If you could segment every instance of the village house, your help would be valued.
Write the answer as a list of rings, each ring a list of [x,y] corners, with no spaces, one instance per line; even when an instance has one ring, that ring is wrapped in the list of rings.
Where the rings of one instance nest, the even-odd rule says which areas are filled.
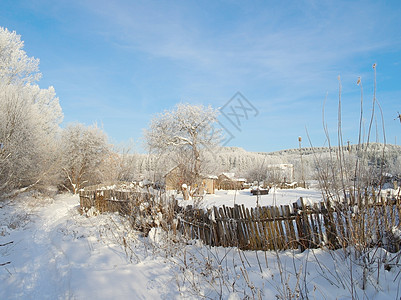
[[[181,190],[182,185],[187,183],[185,182],[188,182],[184,179],[186,178],[185,174],[183,174],[183,168],[182,168],[178,165],[172,169],[164,176],[165,180],[165,190]]]
[[[187,171],[182,166],[178,165],[170,170],[165,176],[165,190],[175,190],[180,191],[183,184],[189,185],[190,182],[194,175]],[[205,192],[208,194],[214,194],[216,188],[217,176],[209,175],[201,175],[201,181],[200,186],[191,187],[192,190],[197,189],[197,194],[202,194]]]
[[[223,173],[218,176],[217,183],[217,188],[223,190],[239,190],[243,189],[246,182],[246,178],[236,178],[234,173]]]

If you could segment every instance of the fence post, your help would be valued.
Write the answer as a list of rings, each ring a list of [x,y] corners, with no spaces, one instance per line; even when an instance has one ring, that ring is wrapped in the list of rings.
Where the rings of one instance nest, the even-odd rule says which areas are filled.
[[[325,203],[321,203],[321,211],[323,215],[324,226],[327,238],[329,244],[329,248],[333,249],[337,249],[338,247],[338,243],[336,237],[336,227],[334,223],[334,218],[333,214],[331,210],[332,210],[329,200],[327,202],[327,208]]]
[[[305,251],[306,247],[305,242],[305,236],[304,232],[301,218],[300,214],[303,213],[299,210],[298,205],[295,201],[295,203],[293,203],[296,225],[298,234],[298,241],[300,249],[301,252]]]

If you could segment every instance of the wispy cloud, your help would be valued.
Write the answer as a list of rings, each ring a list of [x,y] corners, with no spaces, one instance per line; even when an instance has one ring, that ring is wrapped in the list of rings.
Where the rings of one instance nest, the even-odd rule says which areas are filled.
[[[294,85],[303,85],[307,82],[321,82],[329,71],[333,72],[351,68],[343,65],[354,59],[358,59],[358,55],[393,46],[398,43],[388,35],[377,36],[377,30],[371,29],[386,27],[387,19],[396,15],[384,15],[377,11],[378,7],[374,4],[366,5],[349,4],[340,1],[335,6],[322,5],[311,2],[296,6],[268,7],[254,7],[246,16],[238,15],[238,20],[230,21],[233,26],[232,31],[220,30],[217,24],[208,25],[208,13],[203,10],[197,11],[197,7],[188,5],[184,2],[180,4],[168,5],[159,2],[134,4],[108,1],[100,4],[96,1],[89,1],[86,6],[108,24],[100,29],[100,33],[120,47],[142,52],[151,56],[169,59],[178,64],[184,64],[192,71],[200,71],[210,74],[213,79],[224,81],[228,79],[235,82],[247,76],[262,78],[270,83],[283,86]],[[225,22],[225,14],[221,13],[221,23]],[[394,28],[383,28],[383,30],[394,30]]]
[[[91,45],[93,53],[89,52],[80,61],[68,60],[69,68],[65,73],[67,77],[76,68],[81,74],[66,83],[64,88],[71,87],[80,93],[83,87],[77,87],[81,78],[88,78],[86,84],[92,84],[92,90],[79,99],[96,99],[98,112],[109,111],[118,116],[127,116],[138,112],[147,113],[173,106],[178,101],[208,102],[220,107],[239,89],[261,110],[260,118],[265,118],[260,125],[266,128],[278,127],[277,134],[292,134],[297,130],[304,130],[292,120],[314,121],[313,127],[321,126],[321,106],[327,91],[330,97],[328,105],[335,110],[336,95],[338,90],[337,75],[341,75],[345,94],[351,90],[358,99],[358,89],[355,84],[358,76],[372,80],[371,64],[382,55],[392,52],[399,53],[401,49],[400,18],[401,6],[371,1],[278,1],[244,3],[239,1],[208,2],[184,1],[173,2],[120,0],[116,1],[97,0],[75,1],[59,1],[55,4],[49,0],[33,0],[31,6],[35,11],[57,21],[58,30],[64,30],[68,37],[74,38],[74,43],[85,42]],[[129,96],[135,101],[136,110],[129,109]],[[121,106],[114,105],[114,98],[118,100]],[[87,105],[95,105],[94,101],[87,100]]]

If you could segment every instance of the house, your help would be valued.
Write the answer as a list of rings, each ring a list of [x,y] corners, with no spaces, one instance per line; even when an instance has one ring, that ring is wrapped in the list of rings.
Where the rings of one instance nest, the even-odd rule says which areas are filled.
[[[246,179],[242,178],[236,178],[234,173],[223,173],[218,176],[217,183],[217,187],[218,189],[227,190],[239,190],[244,188],[244,185],[246,181]]]
[[[192,172],[188,171],[182,165],[178,165],[170,170],[165,176],[165,190],[181,190],[183,184],[190,185],[194,177]],[[194,186],[190,187],[191,189],[198,188],[197,193],[202,194],[205,190],[207,194],[214,194],[216,187],[217,176],[207,175],[201,175],[201,181],[200,186]]]
[[[189,178],[186,174],[185,169],[180,165],[178,165],[172,169],[164,176],[165,180],[165,189],[168,190],[181,190],[182,185],[184,184],[188,184],[189,182]]]

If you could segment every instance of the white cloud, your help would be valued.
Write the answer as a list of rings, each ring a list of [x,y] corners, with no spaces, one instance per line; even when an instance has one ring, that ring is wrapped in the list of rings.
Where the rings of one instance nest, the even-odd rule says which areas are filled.
[[[106,35],[117,45],[153,56],[169,59],[178,64],[185,64],[192,72],[201,71],[211,75],[215,79],[223,81],[232,78],[236,80],[250,74],[266,78],[271,84],[286,85],[290,80],[292,85],[303,84],[308,81],[319,82],[328,70],[352,69],[351,60],[361,54],[389,47],[395,43],[387,36],[377,36],[377,28],[383,27],[383,19],[390,17],[382,15],[377,11],[378,7],[371,5],[358,6],[354,4],[339,3],[335,6],[322,5],[310,2],[294,8],[274,7],[271,11],[268,6],[254,10],[245,18],[240,18],[232,23],[236,25],[231,32],[217,28],[211,28],[203,18],[202,11],[188,5],[168,5],[159,2],[150,4],[134,4],[110,1],[100,3],[96,2],[89,2],[92,11],[108,24],[101,28],[109,28],[108,32],[101,30],[101,34]],[[225,22],[224,12],[222,12],[221,23]]]
[[[320,126],[321,116],[312,115],[311,107],[320,107],[328,90],[330,101],[336,102],[338,86],[336,78],[341,74],[345,93],[352,91],[357,94],[356,77],[371,78],[371,59],[389,51],[399,52],[401,47],[399,8],[376,2],[320,1],[268,2],[258,6],[231,1],[200,4],[193,2],[104,1],[91,0],[68,3],[70,13],[76,10],[82,18],[68,24],[70,32],[85,32],[86,37],[92,35],[116,49],[131,54],[143,68],[150,68],[145,75],[132,72],[131,76],[137,90],[137,101],[150,110],[168,106],[167,101],[177,101],[214,102],[215,106],[223,105],[238,89],[259,107],[264,116],[280,115],[275,121],[280,130],[285,130],[297,114],[308,120],[313,120]],[[157,79],[172,78],[171,82],[165,83],[161,87]],[[121,115],[126,115],[125,108],[118,108]],[[104,103],[104,111],[114,103]],[[261,124],[271,125],[268,120],[261,120]],[[58,4],[57,12],[63,11]],[[116,64],[121,63],[116,56]],[[167,92],[171,98],[166,100]]]

